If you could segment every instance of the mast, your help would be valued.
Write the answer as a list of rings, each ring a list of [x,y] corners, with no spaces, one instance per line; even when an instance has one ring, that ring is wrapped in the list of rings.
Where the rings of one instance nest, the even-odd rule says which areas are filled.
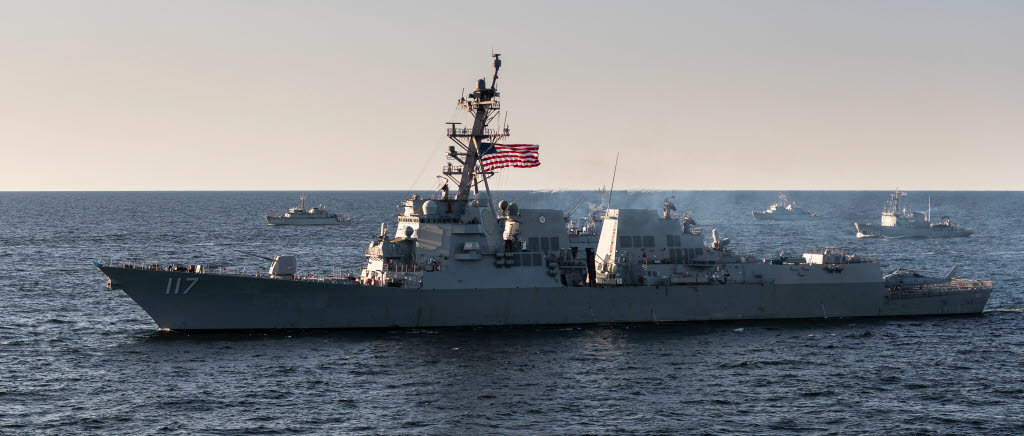
[[[468,111],[473,117],[473,124],[471,128],[459,128],[457,123],[449,123],[448,137],[461,147],[462,152],[456,151],[454,146],[449,148],[448,159],[459,163],[457,167],[449,163],[443,174],[450,180],[459,184],[455,197],[458,200],[469,200],[471,187],[478,191],[477,175],[484,181],[485,189],[490,190],[486,179],[494,173],[484,170],[479,163],[481,146],[485,143],[493,143],[508,136],[509,132],[507,126],[500,130],[487,128],[488,124],[497,117],[500,110],[499,95],[496,88],[496,83],[501,65],[500,54],[493,54],[492,64],[494,71],[490,87],[487,86],[486,79],[479,79],[476,88],[466,97],[459,99],[459,106]]]
[[[902,192],[898,188],[891,196],[892,213],[895,215],[900,213],[899,204],[899,198]]]
[[[607,205],[606,210],[611,208],[611,198],[614,191],[614,185],[617,172],[617,165],[619,158],[619,153],[617,153],[615,163],[613,169],[613,177],[611,182],[611,186],[608,192],[607,199]]]

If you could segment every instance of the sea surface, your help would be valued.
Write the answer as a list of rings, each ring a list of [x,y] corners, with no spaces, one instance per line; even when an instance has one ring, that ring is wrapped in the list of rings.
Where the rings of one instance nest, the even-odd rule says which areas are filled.
[[[394,223],[395,207],[407,192],[310,192],[311,200],[353,218],[349,225],[329,227],[269,227],[262,216],[283,213],[298,200],[298,192],[174,192],[0,193],[0,434],[77,433],[102,434],[492,434],[744,433],[749,434],[1024,433],[1024,192],[932,192],[934,217],[946,216],[978,230],[971,238],[942,240],[855,239],[853,220],[877,221],[888,192],[789,192],[790,199],[823,215],[816,221],[788,223],[755,222],[749,213],[773,203],[776,192],[615,192],[612,206],[660,209],[663,199],[672,195],[681,213],[691,209],[699,225],[733,239],[731,249],[768,256],[822,246],[839,246],[877,257],[886,269],[907,265],[943,271],[957,262],[962,278],[994,280],[998,286],[981,316],[624,325],[347,331],[292,331],[191,334],[158,331],[151,319],[122,292],[109,290],[93,262],[101,258],[266,270],[268,262],[234,250],[264,255],[297,254],[301,273],[328,274],[360,268],[362,251],[384,222]],[[567,207],[580,197],[598,201],[596,192],[507,192],[495,195],[527,207]],[[918,211],[927,207],[927,192],[906,197]]]

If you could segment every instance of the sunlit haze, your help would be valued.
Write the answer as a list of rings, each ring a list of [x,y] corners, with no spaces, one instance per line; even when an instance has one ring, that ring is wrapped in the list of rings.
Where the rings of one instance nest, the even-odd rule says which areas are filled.
[[[621,153],[616,189],[944,189],[1021,190],[1024,129],[1024,2],[995,1],[793,2],[448,2],[172,1],[9,1],[0,3],[0,190],[296,190],[431,189],[443,161],[445,121],[464,121],[454,105],[464,90],[491,73],[490,54],[501,53],[504,63],[498,83],[513,143],[540,144],[540,168],[503,170],[492,186],[504,189],[593,189],[609,184],[616,153]]]

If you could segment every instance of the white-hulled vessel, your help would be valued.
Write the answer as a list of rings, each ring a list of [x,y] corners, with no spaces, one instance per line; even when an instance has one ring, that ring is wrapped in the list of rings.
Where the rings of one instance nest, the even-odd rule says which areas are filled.
[[[752,216],[757,220],[784,221],[791,221],[811,219],[817,217],[817,213],[805,211],[794,202],[789,201],[784,193],[779,193],[779,200],[764,211],[752,211]]]
[[[335,225],[350,221],[350,218],[329,212],[322,204],[307,210],[305,207],[306,195],[302,194],[300,197],[300,206],[291,208],[284,215],[274,216],[265,216],[269,225]]]
[[[854,225],[857,231],[857,238],[875,237],[892,238],[933,238],[966,237],[971,236],[974,232],[974,228],[964,228],[951,222],[950,217],[944,217],[938,222],[933,222],[931,215],[931,197],[929,197],[927,213],[909,211],[900,207],[900,197],[905,196],[905,192],[897,189],[890,197],[881,216],[880,225],[876,225],[868,222],[855,222]]]

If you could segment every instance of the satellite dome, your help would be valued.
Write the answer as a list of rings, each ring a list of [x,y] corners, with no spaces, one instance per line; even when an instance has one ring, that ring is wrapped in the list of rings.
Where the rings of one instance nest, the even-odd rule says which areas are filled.
[[[508,210],[509,204],[506,200],[501,200],[498,204],[499,209],[504,212]]]
[[[411,238],[414,232],[414,229],[410,226],[406,226],[404,232],[406,238]]]
[[[509,215],[518,215],[519,213],[519,206],[515,203],[510,203],[508,206],[507,211]]]
[[[435,215],[438,209],[438,205],[436,201],[430,200],[424,202],[422,207],[424,215]]]

